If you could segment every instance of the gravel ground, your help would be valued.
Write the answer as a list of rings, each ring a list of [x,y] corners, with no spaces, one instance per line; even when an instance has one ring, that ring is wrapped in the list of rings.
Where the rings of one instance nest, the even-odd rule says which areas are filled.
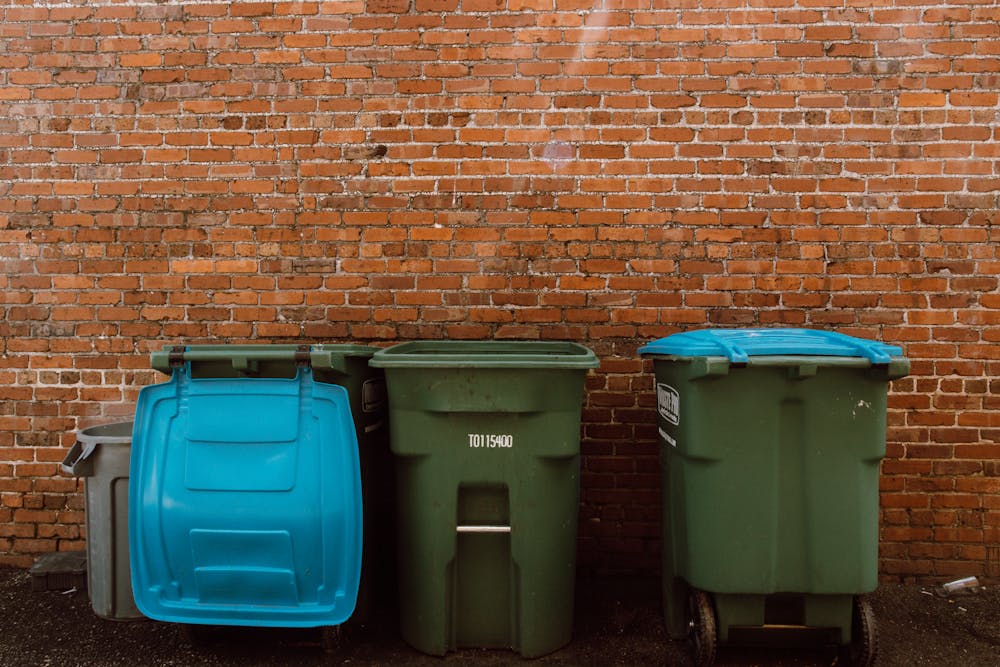
[[[5,622],[0,637],[0,663],[3,667],[220,666],[404,665],[427,666],[446,664],[493,666],[523,663],[540,666],[685,665],[690,663],[685,645],[668,639],[662,625],[658,583],[654,580],[579,582],[574,641],[567,647],[541,659],[525,661],[508,651],[459,651],[443,659],[425,656],[409,648],[398,637],[392,615],[376,616],[366,625],[345,626],[340,648],[325,652],[320,645],[320,632],[231,628],[206,628],[191,641],[177,626],[149,621],[117,622],[102,620],[92,613],[85,591],[32,592],[28,571],[0,567],[0,618]],[[879,665],[886,667],[938,666],[989,667],[1000,665],[1000,587],[948,598],[927,595],[921,587],[885,584],[872,597],[879,629]],[[832,647],[788,649],[720,649],[717,664],[802,667],[838,665],[838,652]]]

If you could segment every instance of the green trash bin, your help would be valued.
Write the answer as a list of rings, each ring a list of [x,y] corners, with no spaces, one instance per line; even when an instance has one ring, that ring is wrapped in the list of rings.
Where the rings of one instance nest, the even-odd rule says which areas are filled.
[[[384,375],[380,369],[369,366],[369,360],[379,348],[352,344],[324,344],[320,345],[258,344],[232,345],[207,345],[167,346],[151,355],[151,364],[154,369],[171,375],[173,367],[190,363],[191,378],[237,378],[242,377],[295,378],[298,365],[309,365],[316,381],[342,386],[347,390],[359,446],[364,520],[362,572],[353,620],[365,621],[377,604],[387,603],[394,592],[394,576],[392,525],[393,498],[392,463],[388,440],[387,410]]]
[[[667,629],[674,638],[685,638],[692,629],[698,664],[711,664],[716,644],[760,638],[755,629],[776,625],[821,631],[849,651],[855,663],[868,664],[875,656],[874,620],[863,596],[877,587],[879,464],[885,453],[887,384],[907,374],[910,366],[899,348],[831,332],[802,329],[719,329],[681,333],[650,343],[638,351],[654,360],[663,494],[663,593]]]
[[[440,655],[457,648],[510,648],[529,658],[554,651],[571,641],[579,486],[579,429],[586,371],[600,364],[591,350],[569,342],[406,342],[376,353],[370,364],[385,370],[389,400],[391,448],[396,457],[398,558],[401,632],[407,642],[425,653]]]

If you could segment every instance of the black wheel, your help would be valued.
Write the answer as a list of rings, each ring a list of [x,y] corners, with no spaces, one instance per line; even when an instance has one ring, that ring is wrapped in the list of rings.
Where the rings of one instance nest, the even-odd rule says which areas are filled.
[[[717,640],[717,626],[712,601],[709,594],[701,590],[691,589],[688,600],[690,616],[690,641],[693,651],[694,664],[698,667],[706,667],[714,664],[716,656]]]
[[[874,613],[868,600],[860,597],[854,597],[852,620],[852,635],[850,644],[846,646],[844,651],[848,664],[857,667],[871,667],[876,663],[878,646],[877,637],[877,630]]]

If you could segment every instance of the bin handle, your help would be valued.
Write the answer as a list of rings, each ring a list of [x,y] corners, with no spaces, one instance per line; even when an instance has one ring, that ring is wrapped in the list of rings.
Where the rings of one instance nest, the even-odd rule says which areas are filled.
[[[89,446],[77,440],[68,452],[60,467],[64,474],[76,476],[89,476],[91,473],[89,469],[85,469],[85,464],[89,463],[88,458],[96,448],[93,444]]]
[[[891,355],[884,351],[882,344],[872,341],[856,338],[849,338],[846,342],[859,351],[860,355],[868,359],[872,365],[888,365],[891,361]]]
[[[511,526],[507,525],[456,525],[456,533],[511,533]]]
[[[264,361],[280,361],[291,360],[308,364],[311,360],[311,356],[309,346],[299,346],[295,349],[276,349],[242,350],[235,354],[222,350],[187,350],[182,347],[175,347],[169,353],[169,358],[172,363],[183,363],[189,361],[243,360]]]
[[[153,354],[152,367],[165,372],[170,372],[174,369],[192,361],[229,361],[235,370],[250,374],[256,372],[258,363],[262,361],[294,361],[297,365],[306,366],[312,365],[312,352],[309,345],[301,345],[293,349],[267,349],[241,350],[236,353],[222,349],[204,349],[190,350],[182,346],[175,346]]]
[[[231,351],[223,346],[218,349],[189,349],[185,346],[166,346],[163,350],[151,353],[151,367],[166,374],[172,374],[175,369],[190,361],[229,361],[238,372],[252,375],[256,372],[258,363],[264,361],[292,361],[301,366],[305,366],[350,376],[349,358],[368,358],[361,352],[344,352],[322,349],[322,346],[299,345],[292,349],[275,349],[264,347]]]

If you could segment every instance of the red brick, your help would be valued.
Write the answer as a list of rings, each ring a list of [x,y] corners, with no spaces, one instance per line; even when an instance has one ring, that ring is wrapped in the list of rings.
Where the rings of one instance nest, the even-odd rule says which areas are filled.
[[[603,359],[602,371],[589,374],[583,445],[583,515],[615,517],[599,530],[581,529],[581,561],[595,567],[657,568],[658,471],[651,369],[634,356],[641,342],[680,330],[710,326],[801,326],[836,329],[905,346],[913,376],[893,383],[883,484],[882,574],[901,580],[981,566],[996,504],[1000,402],[994,398],[1000,337],[994,191],[998,189],[991,75],[1000,72],[994,15],[971,7],[883,8],[826,22],[822,6],[699,7],[579,14],[592,6],[573,0],[524,0],[515,7],[486,0],[372,0],[367,2],[192,4],[181,21],[135,7],[8,7],[0,44],[7,85],[0,92],[0,155],[9,187],[0,197],[0,284],[5,290],[0,384],[11,388],[12,413],[0,418],[1,467],[0,562],[28,562],[41,547],[80,547],[79,518],[62,511],[67,499],[79,506],[75,485],[51,486],[66,434],[112,414],[126,415],[140,385],[155,380],[145,355],[163,340],[388,342],[410,338],[572,339],[589,344]],[[649,451],[641,468],[633,450]]]

